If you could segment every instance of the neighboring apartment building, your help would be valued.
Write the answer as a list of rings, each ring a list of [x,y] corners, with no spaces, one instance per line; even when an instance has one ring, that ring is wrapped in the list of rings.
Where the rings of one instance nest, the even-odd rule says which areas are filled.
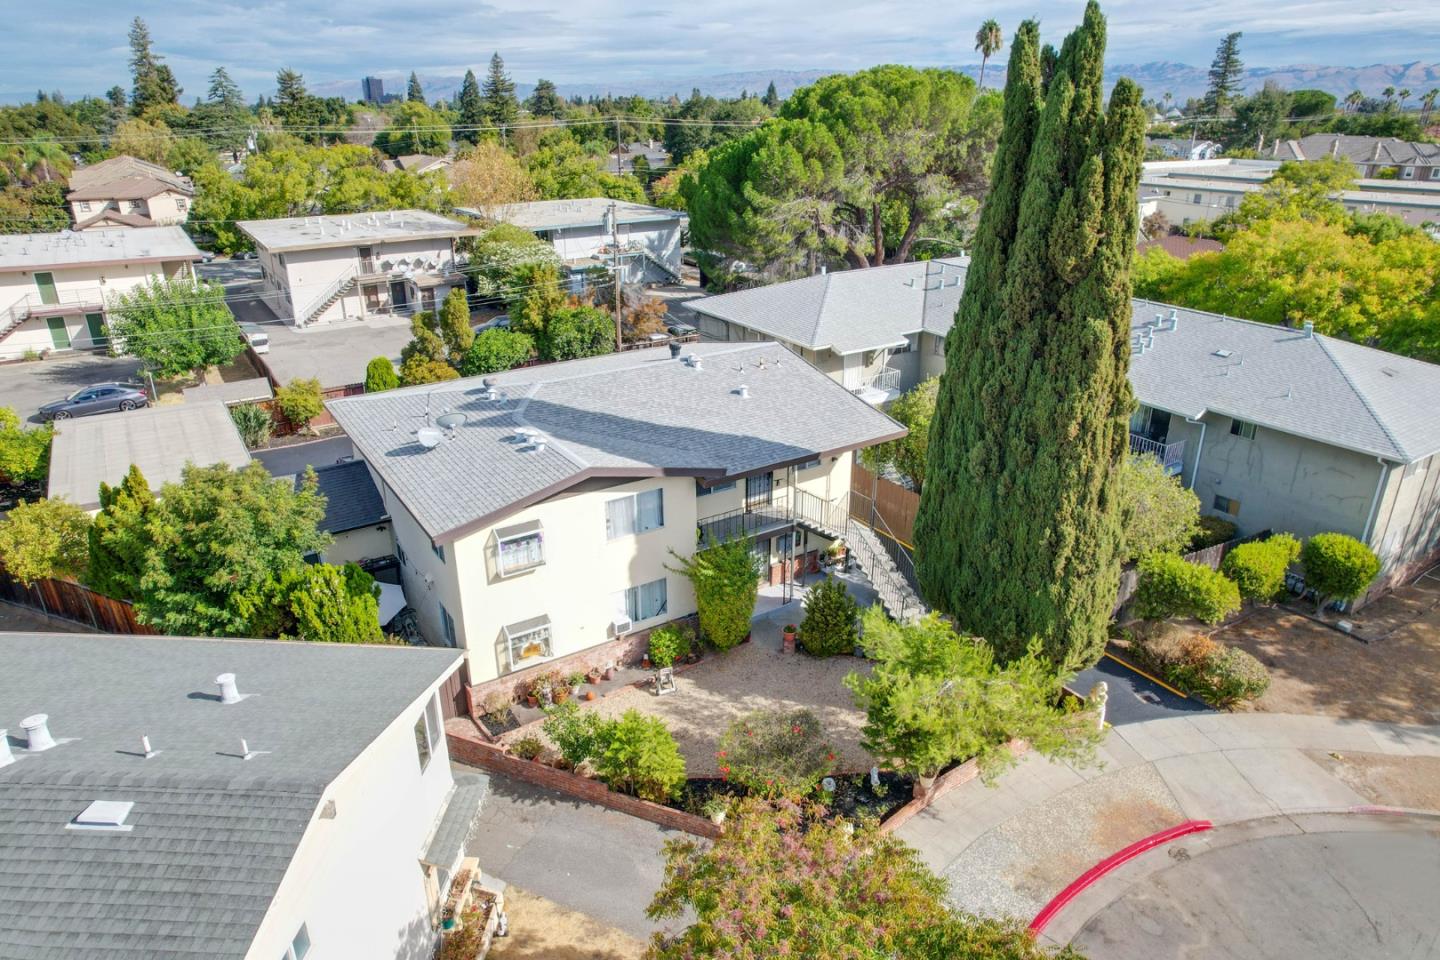
[[[1299,139],[1276,140],[1270,152],[1271,159],[1282,161],[1293,160],[1303,161],[1334,157],[1344,158],[1354,163],[1359,177],[1440,182],[1440,144],[1401,140],[1397,138],[1327,133],[1315,133]]]
[[[1258,190],[1280,165],[1277,160],[1224,160],[1207,161],[1165,161],[1144,163],[1139,188],[1141,218],[1158,210],[1175,226],[1207,221],[1236,210],[1247,193]],[[1440,223],[1440,181],[1425,180],[1407,181],[1380,179],[1359,179],[1338,198],[1350,213],[1387,213],[1415,226]]]
[[[691,345],[680,351],[653,349],[520,369],[497,375],[333,400],[327,405],[374,476],[392,522],[406,595],[431,642],[465,648],[470,683],[518,682],[536,670],[620,661],[636,654],[651,628],[696,612],[693,588],[674,568],[699,545],[742,533],[751,535],[760,564],[778,581],[797,568],[813,568],[835,535],[835,514],[844,515],[854,450],[904,435],[904,429],[774,343]]]
[[[1415,572],[1440,554],[1440,422],[1440,367],[1312,333],[1135,300],[1130,380],[1140,405],[1131,429],[1131,451],[1155,456],[1199,495],[1203,512],[1232,519],[1244,535],[1272,528],[1306,536],[1331,529],[1369,542],[1385,563],[1377,589]],[[774,337],[862,396],[882,401],[944,370],[944,347],[963,288],[964,268],[931,262],[833,273],[689,302],[708,336],[732,340]]]
[[[191,180],[160,165],[128,156],[119,156],[73,170],[66,198],[77,229],[160,226],[185,223],[195,194]]]
[[[104,331],[107,309],[116,296],[155,279],[193,279],[192,263],[201,258],[201,253],[179,226],[80,230],[45,234],[17,234],[0,236],[0,359],[16,359],[33,352],[104,348],[108,343]]]
[[[682,236],[688,225],[688,217],[683,212],[636,203],[597,198],[567,200],[550,200],[505,205],[486,212],[460,210],[475,216],[487,216],[534,232],[538,237],[551,243],[571,274],[573,284],[578,287],[585,271],[597,268],[612,269],[617,257],[625,283],[673,283],[681,278]]]
[[[400,156],[382,161],[382,168],[388,172],[399,171],[404,171],[417,174],[448,170],[454,162],[450,157],[418,154]]]
[[[319,527],[331,536],[333,542],[319,554],[323,562],[340,565],[350,562],[361,564],[395,556],[395,541],[388,512],[368,469],[363,462],[352,460],[315,468],[319,491],[326,499],[326,510]],[[304,473],[294,477],[297,490],[303,482]]]
[[[611,160],[606,169],[615,170],[618,165],[617,172],[623,174],[635,173],[636,158],[643,158],[650,171],[662,170],[670,166],[670,156],[661,142],[652,139],[645,141],[635,141],[611,148],[609,152]]]
[[[456,256],[455,240],[475,232],[462,223],[417,209],[346,215],[331,215],[239,222],[240,229],[254,241],[262,274],[263,296],[277,316],[298,327],[384,315],[436,309],[451,289],[466,284]]]
[[[0,818],[0,954],[9,957],[105,957],[111,960],[320,960],[327,957],[430,957],[439,938],[440,907],[487,788],[484,776],[452,777],[439,701],[440,690],[460,664],[456,652],[406,647],[155,636],[0,633],[0,726]]]
[[[1218,156],[1222,148],[1221,144],[1215,141],[1207,140],[1148,138],[1146,142],[1148,147],[1158,150],[1168,159],[1195,160],[1211,160]]]

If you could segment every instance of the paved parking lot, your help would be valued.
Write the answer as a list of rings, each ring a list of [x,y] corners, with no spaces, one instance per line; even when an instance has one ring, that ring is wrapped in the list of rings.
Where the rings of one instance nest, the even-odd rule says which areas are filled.
[[[42,404],[63,398],[78,389],[93,383],[113,381],[129,381],[136,378],[140,362],[130,357],[112,358],[100,353],[76,352],[54,356],[50,359],[0,365],[0,404],[15,409],[22,419],[38,424],[37,410]]]

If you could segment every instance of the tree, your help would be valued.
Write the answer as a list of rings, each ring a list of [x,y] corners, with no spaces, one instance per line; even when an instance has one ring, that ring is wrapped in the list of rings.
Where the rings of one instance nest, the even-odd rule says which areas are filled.
[[[484,107],[478,83],[473,70],[466,70],[457,101],[459,130],[456,135],[457,139],[472,144],[479,142],[480,136],[480,129],[485,123]]]
[[[1242,35],[1239,31],[1227,34],[1220,42],[1208,73],[1208,86],[1202,102],[1202,108],[1209,117],[1220,117],[1226,115],[1239,92],[1244,69],[1239,53],[1239,41]]]
[[[141,579],[145,571],[150,543],[145,533],[147,517],[155,502],[155,497],[139,468],[132,464],[120,485],[114,487],[102,482],[99,489],[100,512],[96,514],[88,531],[88,563],[83,582],[96,592],[122,600],[131,600],[139,594]]]
[[[1146,123],[1138,87],[1122,78],[1103,107],[1101,83],[1106,23],[1092,0],[1081,27],[1069,36],[1052,67],[1040,53],[1036,23],[1023,23],[1012,42],[1005,94],[1005,123],[957,317],[947,343],[915,532],[917,573],[926,599],[994,647],[1003,661],[1022,656],[1038,637],[1048,658],[1068,670],[1090,665],[1101,655],[1118,584],[1121,538],[1119,502],[1110,479],[1128,445],[1128,418],[1134,406],[1127,375],[1132,310],[1129,270],[1139,223],[1135,200]]]
[[[1014,738],[1027,740],[1032,748],[1051,756],[1088,760],[1099,737],[1094,722],[1056,708],[1063,682],[1035,639],[1024,653],[1002,666],[997,662],[994,646],[961,634],[934,612],[915,625],[891,622],[876,605],[863,614],[863,647],[875,664],[869,674],[851,673],[846,680],[867,720],[862,728],[862,746],[878,759],[928,779],[953,762],[975,757],[983,778],[990,779],[1015,761],[1007,743]]]
[[[130,64],[133,84],[130,102],[132,112],[137,116],[142,116],[149,108],[178,103],[179,96],[182,92],[168,66],[163,64],[163,58],[153,52],[151,38],[145,22],[138,16],[133,19],[128,36],[131,53]]]
[[[308,428],[310,421],[324,413],[324,402],[320,383],[317,378],[296,378],[275,391],[276,404],[287,420],[303,432]]]
[[[110,146],[118,155],[126,155],[154,163],[165,163],[170,145],[171,131],[162,121],[151,122],[140,118],[133,118],[119,123],[111,137]]]
[[[1249,148],[1260,152],[1267,142],[1272,143],[1285,133],[1293,108],[1293,96],[1273,81],[1267,81],[1261,90],[1249,97],[1239,100],[1234,109],[1234,119],[1228,126],[1223,138],[1227,146],[1233,148]]]
[[[381,356],[373,358],[367,365],[364,388],[366,393],[380,392],[398,387],[399,383],[393,362],[389,358]]]
[[[616,174],[605,170],[572,139],[567,135],[560,139],[547,142],[524,160],[526,168],[534,183],[539,199],[558,199],[599,197],[636,202],[645,202],[644,186],[633,176]]]
[[[853,653],[858,639],[857,634],[859,607],[841,580],[828,576],[820,582],[809,587],[804,598],[804,617],[800,625],[800,642],[807,653],[819,657]]]
[[[312,98],[308,92],[302,74],[290,68],[282,68],[276,75],[277,92],[275,103],[275,112],[285,126],[291,128],[304,127],[314,122],[316,118],[311,108]]]
[[[515,95],[515,86],[509,75],[505,72],[503,60],[496,51],[491,57],[486,80],[483,85],[484,110],[487,121],[492,125],[502,127],[513,124],[518,114],[518,105]]]
[[[442,382],[459,378],[459,373],[445,361],[429,359],[420,354],[402,361],[399,377],[402,386],[412,386]]]
[[[953,912],[946,900],[946,882],[932,873],[916,850],[872,822],[856,824],[816,806],[805,806],[794,800],[746,798],[733,809],[725,830],[712,843],[686,838],[667,840],[664,881],[646,912],[653,921],[689,919],[691,924],[671,938],[655,937],[647,956],[651,960],[762,960],[780,956],[801,960],[895,957],[910,960],[956,960],[981,957],[1000,960],[1081,960],[1069,946],[1054,954],[1039,944],[1014,920],[981,919]]]
[[[290,569],[279,579],[277,593],[288,609],[291,621],[281,633],[282,637],[315,642],[342,643],[379,643],[384,639],[378,619],[378,587],[371,576],[353,563],[342,568],[331,564],[306,564]]]
[[[1138,566],[1139,578],[1132,606],[1134,614],[1141,619],[1155,621],[1178,617],[1193,617],[1207,624],[1219,623],[1240,608],[1240,594],[1235,583],[1219,572],[1203,564],[1190,562],[1175,554],[1155,553],[1142,558]]]
[[[0,483],[19,486],[43,482],[48,477],[49,459],[54,430],[52,425],[46,424],[34,429],[25,429],[15,409],[8,407],[0,407]]]
[[[88,559],[87,531],[91,520],[84,510],[61,498],[19,502],[0,522],[0,566],[26,585],[43,578],[76,579],[84,573]]]
[[[747,538],[738,538],[700,550],[688,558],[672,553],[679,563],[679,567],[669,568],[690,580],[695,589],[701,638],[723,653],[732,648],[750,634],[750,621],[758,591],[758,562]]]
[[[409,102],[425,103],[425,99],[423,89],[416,73],[412,71],[408,79],[406,99]]]
[[[1237,545],[1226,554],[1221,564],[1221,572],[1235,582],[1242,598],[1268,604],[1284,595],[1286,584],[1285,579],[1289,566],[1300,556],[1301,543],[1289,533],[1275,534],[1263,541],[1251,541]]]
[[[1317,614],[1322,613],[1326,606],[1335,601],[1347,602],[1361,596],[1382,568],[1379,559],[1367,545],[1349,535],[1333,532],[1316,534],[1305,542],[1300,555],[1306,587],[1315,592]]]
[[[527,108],[534,117],[561,117],[564,112],[564,105],[553,82],[542,78],[537,80],[531,95],[526,102]]]
[[[586,305],[567,305],[551,314],[545,324],[545,330],[538,342],[539,355],[545,360],[554,361],[572,360],[609,353],[615,350],[615,323],[608,313],[595,307]]]
[[[1180,478],[1167,473],[1162,463],[1154,456],[1132,455],[1120,461],[1114,481],[1118,489],[1124,545],[1120,555],[1126,560],[1132,561],[1152,552],[1178,553],[1185,550],[1200,530],[1198,496],[1180,482]]]
[[[242,91],[229,75],[227,70],[222,66],[215,69],[211,75],[208,88],[207,98],[210,103],[231,109],[240,110],[245,108],[245,103]]]
[[[309,470],[298,491],[289,479],[273,479],[261,464],[255,461],[238,470],[224,464],[209,467],[187,466],[179,483],[166,483],[142,522],[147,544],[145,568],[134,603],[139,620],[171,635],[224,636],[275,635],[274,581],[305,564],[305,555],[323,550],[330,538],[317,528],[324,513],[324,497],[318,493],[314,472]]]
[[[781,102],[775,83],[772,79],[768,85],[765,93],[760,100],[767,108],[773,111],[777,109]]]
[[[524,165],[512,153],[494,141],[483,141],[463,154],[450,168],[450,184],[451,194],[456,204],[476,209],[483,213],[500,215],[502,206],[536,199],[536,188]]]
[[[492,328],[483,331],[474,338],[473,342],[459,364],[460,374],[467,377],[499,372],[513,368],[529,359],[534,351],[534,340],[529,336],[520,332],[498,328]]]
[[[595,762],[597,775],[610,787],[653,802],[664,803],[678,793],[685,781],[685,763],[674,738],[660,718],[646,715],[630,708],[605,731],[606,747]]]
[[[749,795],[773,797],[786,796],[801,798],[815,789],[822,777],[835,769],[835,754],[824,738],[819,719],[808,709],[769,708],[750,712],[732,721],[720,739],[717,759],[722,779],[740,785]]]
[[[926,474],[929,435],[939,389],[939,377],[930,377],[893,401],[886,412],[910,431],[904,437],[865,449],[861,455],[866,465],[875,471],[891,465],[918,491],[922,489]]]
[[[988,59],[1000,50],[1003,46],[1003,35],[998,22],[993,19],[987,19],[982,24],[975,36],[975,50],[982,54],[982,65],[978,85],[983,90],[985,72]]]
[[[427,154],[442,155],[448,152],[451,135],[450,129],[444,117],[422,102],[414,101],[405,101],[398,106],[388,127],[378,132],[374,139],[374,146],[392,157],[414,154]]]
[[[484,232],[471,243],[466,271],[475,284],[477,294],[482,298],[515,303],[534,285],[537,269],[549,268],[548,281],[558,290],[561,261],[552,244],[537,238],[532,232],[510,224],[500,223]]]
[[[439,334],[444,344],[448,360],[453,364],[458,364],[473,343],[475,336],[470,324],[471,314],[464,286],[451,289],[442,303],[439,318]]]
[[[149,282],[114,297],[108,307],[107,333],[119,352],[138,358],[161,377],[173,377],[202,367],[227,363],[244,350],[245,343],[224,298],[224,290],[220,285],[183,279],[152,278]]]
[[[266,444],[271,437],[274,425],[271,412],[257,403],[244,403],[230,407],[230,415],[247,447],[254,449]]]

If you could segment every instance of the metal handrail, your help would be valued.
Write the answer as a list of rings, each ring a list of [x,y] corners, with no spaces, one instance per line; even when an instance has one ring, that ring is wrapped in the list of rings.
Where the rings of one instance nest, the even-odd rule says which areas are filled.
[[[1150,455],[1158,459],[1167,470],[1183,467],[1185,440],[1168,443],[1154,440],[1137,433],[1129,433],[1129,448],[1132,453],[1139,455]]]
[[[303,325],[307,324],[330,304],[335,296],[356,280],[357,276],[356,268],[352,265],[345,271],[318,297],[307,311]]]

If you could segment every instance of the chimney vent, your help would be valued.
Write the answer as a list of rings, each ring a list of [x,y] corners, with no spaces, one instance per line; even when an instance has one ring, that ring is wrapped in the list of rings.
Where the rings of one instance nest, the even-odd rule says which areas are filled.
[[[9,742],[6,729],[0,729],[0,769],[16,761],[15,760]]]
[[[79,814],[75,816],[68,826],[73,829],[108,830],[128,832],[134,828],[125,822],[134,805],[134,802],[98,800],[93,802]]]
[[[678,358],[682,350],[682,345],[677,342],[671,342],[669,345],[670,355],[672,359]]]
[[[1303,325],[1303,329],[1306,339],[1313,339],[1314,335],[1314,323],[1311,321],[1306,321]]]
[[[537,453],[544,453],[548,441],[548,437],[542,434],[538,434],[532,437],[531,441],[534,448]]]
[[[750,391],[748,385],[741,384],[734,391],[735,395],[742,399],[748,399],[750,396]]]
[[[27,749],[31,752],[39,752],[55,747],[56,743],[48,730],[48,714],[37,714],[24,718],[21,722],[21,727],[25,730],[27,738]]]
[[[222,673],[215,678],[215,682],[218,686],[220,691],[220,699],[223,704],[234,704],[240,702],[243,698],[239,692],[234,673]]]

